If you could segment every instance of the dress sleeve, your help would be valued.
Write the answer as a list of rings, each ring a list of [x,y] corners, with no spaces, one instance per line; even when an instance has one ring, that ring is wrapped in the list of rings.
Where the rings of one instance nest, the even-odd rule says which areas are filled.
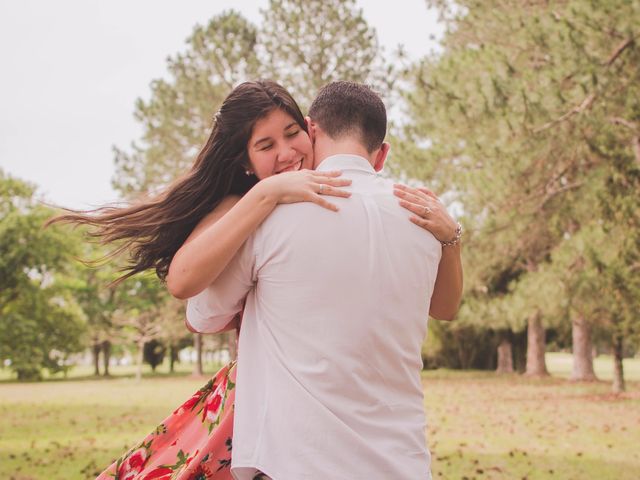
[[[188,299],[186,311],[187,323],[193,331],[201,333],[214,333],[220,331],[232,321],[235,315],[242,311],[245,298],[254,285],[256,278],[256,256],[254,250],[254,236],[250,236],[225,269],[216,280],[200,293]]]

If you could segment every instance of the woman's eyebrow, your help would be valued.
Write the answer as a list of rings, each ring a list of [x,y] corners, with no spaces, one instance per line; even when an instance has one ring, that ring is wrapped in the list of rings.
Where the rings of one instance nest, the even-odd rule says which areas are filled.
[[[265,137],[260,139],[255,142],[254,143],[254,147],[258,146],[261,143],[263,143],[271,140],[271,137]]]

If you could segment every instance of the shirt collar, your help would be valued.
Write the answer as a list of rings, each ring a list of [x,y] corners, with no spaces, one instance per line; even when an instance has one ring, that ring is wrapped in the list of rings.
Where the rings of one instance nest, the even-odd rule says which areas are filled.
[[[326,158],[320,163],[316,169],[318,171],[345,170],[354,170],[372,174],[376,174],[376,173],[373,167],[366,158],[358,155],[348,154],[336,154],[338,155],[333,155]]]

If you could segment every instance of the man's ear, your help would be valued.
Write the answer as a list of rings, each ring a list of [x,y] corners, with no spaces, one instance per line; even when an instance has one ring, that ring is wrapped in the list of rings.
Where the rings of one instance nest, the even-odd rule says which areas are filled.
[[[312,144],[316,143],[315,142],[316,131],[315,130],[315,125],[309,116],[305,116],[305,120],[309,136]]]
[[[383,142],[381,146],[375,156],[374,170],[377,172],[381,171],[383,167],[389,151],[390,149],[390,144],[387,142]]]

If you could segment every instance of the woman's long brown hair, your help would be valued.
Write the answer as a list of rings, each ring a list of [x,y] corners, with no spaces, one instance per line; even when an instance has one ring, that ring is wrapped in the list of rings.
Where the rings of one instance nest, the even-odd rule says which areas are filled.
[[[135,274],[154,268],[159,278],[164,281],[173,257],[202,218],[210,212],[227,196],[232,194],[243,195],[258,181],[256,177],[245,173],[250,166],[247,147],[255,123],[278,107],[288,114],[306,131],[304,118],[297,104],[285,88],[272,81],[261,80],[242,83],[228,95],[215,117],[212,131],[190,170],[157,195],[122,207],[107,206],[87,211],[77,211],[65,209],[68,213],[51,218],[46,225],[62,222],[90,226],[88,235],[103,244],[118,242],[118,246],[101,260],[111,259],[128,252],[128,264],[121,269],[125,273],[113,283],[116,284]]]

